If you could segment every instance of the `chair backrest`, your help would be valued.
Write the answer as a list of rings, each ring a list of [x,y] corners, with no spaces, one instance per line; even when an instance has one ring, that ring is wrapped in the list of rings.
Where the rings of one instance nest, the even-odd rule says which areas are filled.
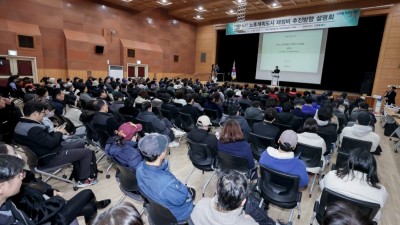
[[[212,170],[213,165],[215,161],[215,156],[214,158],[211,152],[211,151],[207,145],[208,144],[202,143],[197,143],[189,139],[186,139],[189,146],[189,150],[188,152],[189,158],[194,166],[199,169],[202,170]]]
[[[295,152],[296,153],[298,152],[300,156],[300,159],[302,159],[307,167],[311,168],[312,167],[318,167],[322,166],[320,165],[322,154],[322,147],[318,147],[312,146],[302,143],[298,143],[296,147]]]
[[[97,135],[96,131],[94,129],[92,124],[90,123],[92,122],[85,122],[83,123],[86,129],[86,138],[88,142],[93,144],[93,141],[96,142],[100,139],[99,138]]]
[[[103,149],[105,149],[106,143],[108,139],[110,136],[108,132],[104,130],[97,128],[94,126],[93,126],[95,133],[96,133],[99,140],[98,140],[100,144],[100,147]]]
[[[252,128],[255,123],[261,122],[264,120],[250,119],[246,119],[247,122],[251,130]]]
[[[218,118],[218,112],[219,111],[215,110],[204,108],[204,112],[210,119],[211,120],[217,120]]]
[[[251,172],[248,167],[248,163],[247,159],[232,155],[224,152],[218,151],[218,165],[221,170],[221,171],[232,170],[236,170],[244,173],[249,177]]]
[[[135,103],[135,108],[139,110],[141,113],[142,109],[142,103]]]
[[[178,221],[169,209],[161,204],[153,200],[146,195],[145,195],[143,191],[139,190],[142,195],[145,199],[145,201],[149,203],[148,212],[148,218],[150,225],[173,225],[178,224]]]
[[[341,152],[348,154],[353,150],[357,148],[360,148],[369,152],[371,148],[372,144],[372,142],[361,140],[345,136],[344,136],[342,140],[341,146],[339,150]]]
[[[329,133],[318,131],[317,130],[317,134],[322,138],[323,138],[326,144],[326,147],[327,151],[333,150],[332,149],[332,143],[336,142],[335,141],[331,134]]]
[[[121,187],[125,190],[130,192],[139,191],[139,189],[136,177],[136,172],[128,167],[123,166],[121,165],[117,162],[113,160],[114,163],[117,167],[120,172],[119,175],[119,179]]]
[[[179,112],[181,119],[181,123],[179,127],[183,129],[184,131],[188,132],[192,130],[195,126],[195,124],[192,115],[185,113]]]
[[[331,204],[335,202],[340,201],[347,203],[359,209],[360,213],[372,220],[380,209],[380,205],[376,203],[368,202],[351,198],[341,194],[335,192],[327,188],[324,188],[322,192],[321,197],[319,202],[319,206],[318,211],[316,217],[318,222],[321,224],[323,218],[325,214],[326,208]]]
[[[136,123],[140,123],[142,125],[143,129],[144,132],[149,133],[154,133],[156,132],[155,129],[151,123],[152,122],[148,122],[137,118],[135,118],[135,121]]]
[[[163,117],[167,118],[168,120],[172,121],[173,117],[171,114],[170,110],[167,110],[160,108],[161,113]]]
[[[183,105],[180,103],[174,103],[176,102],[173,103],[179,110],[183,108]]]
[[[299,192],[299,176],[287,174],[279,171],[274,170],[263,165],[260,165],[261,178],[259,183],[259,187],[261,191],[261,194],[265,200],[275,205],[280,206],[285,205],[285,208],[292,208],[296,206],[296,204]]]
[[[251,150],[252,150],[253,157],[257,160],[259,160],[263,151],[265,150],[270,146],[275,147],[275,139],[273,138],[263,136],[252,133],[250,133]]]
[[[156,107],[152,107],[152,112],[157,116],[162,116],[162,114],[160,110],[160,108]]]
[[[291,125],[285,124],[275,122],[272,124],[276,126],[281,130],[279,131],[284,132],[285,130],[289,130],[293,129]]]
[[[338,169],[344,167],[349,157],[349,154],[339,151],[338,150],[336,159],[335,168],[333,169]]]
[[[246,103],[239,103],[240,106],[243,113],[248,107],[252,106],[251,105]]]

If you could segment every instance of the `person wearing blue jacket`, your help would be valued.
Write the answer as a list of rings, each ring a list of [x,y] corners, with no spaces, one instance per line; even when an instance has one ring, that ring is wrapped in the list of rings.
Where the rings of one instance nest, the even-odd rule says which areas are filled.
[[[308,184],[309,178],[306,169],[305,163],[301,159],[294,157],[294,153],[293,151],[296,147],[298,139],[297,133],[292,130],[285,130],[281,135],[278,142],[279,147],[276,149],[272,147],[268,147],[262,154],[259,161],[260,164],[272,169],[285,173],[293,175],[298,175],[300,179],[299,184],[300,188],[305,188]]]
[[[124,166],[128,166],[131,170],[135,170],[138,165],[143,159],[137,145],[138,145],[137,141],[137,133],[142,130],[142,124],[135,124],[131,122],[127,122],[122,124],[119,128],[117,132],[117,136],[110,137],[107,141],[105,148],[106,153],[114,160]]]
[[[181,182],[170,172],[168,162],[165,158],[167,154],[166,149],[168,148],[169,138],[163,134],[152,133],[147,135],[140,140],[138,146],[145,160],[139,164],[136,170],[136,175],[139,188],[142,194],[154,201],[168,208],[176,218],[178,222],[186,221],[189,217],[193,209],[194,191]]]

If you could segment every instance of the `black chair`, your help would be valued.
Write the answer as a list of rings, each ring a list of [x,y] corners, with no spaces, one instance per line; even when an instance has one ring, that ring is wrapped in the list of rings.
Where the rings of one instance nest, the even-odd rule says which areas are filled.
[[[244,112],[247,108],[251,106],[250,104],[244,103],[239,103],[240,107],[241,107],[241,111]]]
[[[282,208],[288,209],[292,209],[290,214],[289,221],[292,221],[293,216],[295,207],[298,211],[298,219],[300,219],[301,212],[300,205],[302,194],[299,190],[299,176],[286,174],[269,168],[263,165],[260,165],[261,178],[258,183],[258,188],[261,192],[262,199],[260,203],[260,208],[264,201],[265,200],[267,202]]]
[[[194,127],[195,129],[195,123],[191,114],[190,114],[179,112],[181,119],[181,123],[179,127],[185,131],[186,132],[190,132]]]
[[[309,191],[309,197],[313,196],[312,195],[312,192],[314,187],[317,175],[321,175],[324,169],[324,164],[322,159],[321,161],[322,153],[322,147],[316,147],[301,143],[298,143],[296,147],[295,152],[299,152],[299,158],[303,160],[307,168],[307,173],[308,172],[312,172],[308,170],[308,168],[314,168],[319,167],[319,169],[318,173],[315,173],[311,187]]]
[[[336,138],[334,138],[332,134],[324,132],[318,131],[317,130],[317,134],[324,139],[324,140],[326,144],[326,148],[328,155],[333,149],[334,151],[333,147],[336,142]]]
[[[173,124],[177,126],[180,124],[177,125],[175,124],[176,120],[175,122],[175,118],[172,114],[170,110],[168,110],[160,108],[159,111],[160,109],[161,115],[165,118],[166,118]]]
[[[135,118],[134,122],[136,123],[140,123],[142,125],[143,129],[144,132],[147,133],[154,133],[156,132],[155,129],[151,123],[152,122],[148,122],[137,118]]]
[[[172,103],[179,109],[177,110],[181,110],[183,107],[184,106],[180,103],[174,103],[176,102]]]
[[[334,165],[333,163],[331,170],[335,170],[341,168],[343,168],[349,157],[349,154],[342,152],[338,151],[337,154],[336,161]]]
[[[341,194],[335,192],[325,187],[322,192],[321,197],[319,201],[315,201],[313,217],[311,218],[310,225],[312,225],[315,218],[319,224],[321,224],[327,207],[331,204],[337,201],[341,201],[349,204],[353,206],[358,208],[362,214],[366,216],[372,220],[380,209],[380,205],[376,203],[368,202],[351,198]]]
[[[293,129],[291,125],[278,123],[277,122],[273,122],[272,124],[279,128],[281,132],[284,132],[286,130],[291,130]]]
[[[140,190],[141,195],[145,198],[145,200],[144,207],[147,209],[148,213],[148,221],[150,225],[174,225],[187,224],[187,222],[186,221],[178,222],[176,218],[169,209],[165,206],[153,200],[144,194],[144,192]]]
[[[189,147],[188,152],[189,158],[191,161],[194,167],[190,173],[185,180],[186,185],[191,175],[194,171],[196,168],[202,171],[203,175],[205,171],[213,171],[212,175],[208,178],[204,186],[203,187],[202,194],[203,198],[205,194],[205,189],[209,183],[216,172],[215,170],[216,164],[216,157],[212,155],[211,151],[207,145],[208,144],[200,143],[196,143],[189,139],[186,139]]]
[[[204,108],[204,113],[209,117],[212,124],[212,126],[217,127],[219,127],[220,126],[218,112],[219,111],[215,110]]]
[[[121,191],[122,191],[123,195],[118,201],[116,204],[116,206],[120,204],[126,196],[127,196],[135,200],[140,202],[144,202],[144,201],[139,191],[139,187],[137,181],[136,175],[136,171],[132,170],[128,167],[121,165],[117,162],[113,160],[114,163],[117,167],[119,171],[118,177],[120,184],[119,186]]]
[[[360,148],[365,150],[369,152],[371,148],[372,144],[372,142],[361,140],[345,136],[344,136],[341,143],[341,146],[338,151],[348,154],[353,150],[357,148]]]
[[[250,137],[251,147],[252,153],[255,160],[259,161],[260,158],[263,151],[266,150],[268,146],[276,147],[275,140],[274,138],[266,137],[252,133],[250,133]]]
[[[161,110],[160,112],[160,108],[156,107],[152,107],[152,111],[157,117],[161,117],[162,115]]]
[[[17,143],[16,143],[21,150],[23,151],[27,158],[27,164],[31,172],[35,174],[39,174],[40,176],[45,175],[49,177],[43,181],[45,181],[45,182],[51,178],[53,178],[69,183],[73,185],[73,189],[74,191],[78,190],[77,184],[73,181],[66,178],[68,177],[63,173],[62,177],[56,175],[57,173],[62,172],[63,172],[63,168],[70,167],[71,163],[62,164],[54,167],[38,166],[39,162],[39,158],[37,157],[36,153],[32,151],[29,147],[21,145]]]
[[[142,110],[142,103],[135,103],[135,108],[139,110],[140,113]]]
[[[254,124],[260,122],[264,121],[263,120],[251,119],[246,119],[247,122],[251,130],[252,130]]]
[[[243,173],[247,176],[248,179],[251,179],[252,175],[256,168],[253,169],[249,169],[248,163],[247,159],[235,156],[224,152],[218,151],[218,169],[222,172],[228,170],[236,170]]]

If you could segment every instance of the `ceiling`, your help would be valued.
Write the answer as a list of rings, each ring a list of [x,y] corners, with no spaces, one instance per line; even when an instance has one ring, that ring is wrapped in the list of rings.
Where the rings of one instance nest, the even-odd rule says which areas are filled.
[[[237,0],[94,0],[98,3],[134,11],[145,11],[159,8],[163,8],[167,11],[169,15],[178,19],[197,24],[211,24],[233,22],[237,20],[237,15],[233,14],[230,15],[226,12],[236,12],[238,7]],[[356,8],[373,7],[400,2],[400,0],[247,0],[246,9],[246,19],[256,19],[267,18],[291,15],[306,14],[332,10]],[[157,1],[171,3],[167,5],[158,4]],[[200,7],[207,11],[202,12],[196,11]],[[204,19],[200,20],[193,18],[198,16]],[[278,7],[274,8],[273,3],[277,4]]]

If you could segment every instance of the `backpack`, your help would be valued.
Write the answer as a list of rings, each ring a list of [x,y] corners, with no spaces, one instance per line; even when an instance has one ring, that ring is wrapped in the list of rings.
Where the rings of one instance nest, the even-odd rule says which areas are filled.
[[[98,170],[97,167],[95,152],[93,150],[92,153],[92,157],[90,167],[90,173],[89,178],[93,179],[97,179],[97,175],[98,173],[102,173],[102,171]],[[77,162],[72,163],[73,167],[73,169],[69,179],[70,180],[74,179],[76,182],[80,179],[78,179],[80,172],[80,165],[79,161],[75,161]]]

